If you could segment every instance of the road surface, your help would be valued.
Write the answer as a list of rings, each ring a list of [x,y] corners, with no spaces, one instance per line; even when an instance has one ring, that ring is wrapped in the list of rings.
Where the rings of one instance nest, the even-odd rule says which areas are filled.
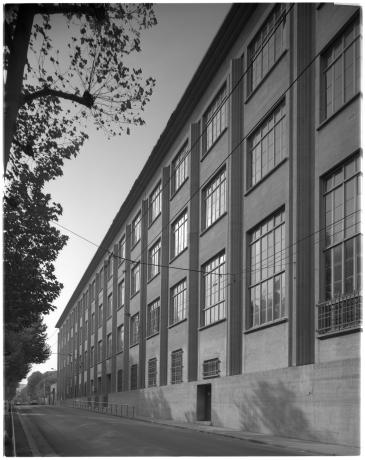
[[[85,410],[54,406],[18,406],[17,422],[23,429],[18,431],[18,442],[23,445],[18,447],[18,456],[127,456],[236,456],[303,455],[303,452],[227,437],[215,434],[180,428],[85,411]],[[27,454],[25,446],[25,439],[30,448]]]

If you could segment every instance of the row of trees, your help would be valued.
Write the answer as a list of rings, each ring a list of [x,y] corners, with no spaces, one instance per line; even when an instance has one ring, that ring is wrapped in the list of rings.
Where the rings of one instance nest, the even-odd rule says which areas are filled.
[[[27,380],[27,385],[16,395],[15,401],[22,403],[29,403],[33,401],[43,402],[50,393],[50,386],[57,381],[57,371],[50,371],[43,373],[37,371],[32,373]]]
[[[157,24],[153,8],[148,4],[7,4],[5,8],[5,103],[4,162],[5,166],[4,223],[4,257],[5,389],[7,399],[12,397],[19,381],[27,375],[32,363],[43,363],[51,354],[46,343],[46,329],[42,318],[55,308],[54,302],[63,286],[55,277],[54,262],[68,239],[53,225],[62,213],[62,207],[45,192],[45,184],[61,176],[65,160],[76,157],[88,138],[87,130],[90,119],[109,136],[130,132],[130,126],[144,124],[142,113],[151,96],[155,81],[152,77],[144,78],[141,69],[128,66],[128,55],[141,50],[141,32]],[[62,39],[54,30],[62,31]]]

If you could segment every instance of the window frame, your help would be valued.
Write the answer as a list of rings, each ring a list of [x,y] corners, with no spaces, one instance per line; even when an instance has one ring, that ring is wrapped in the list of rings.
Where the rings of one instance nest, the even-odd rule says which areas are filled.
[[[151,280],[159,274],[161,270],[161,250],[162,252],[161,243],[161,239],[160,239],[152,245],[150,248],[148,252],[148,280]],[[157,247],[157,252],[156,250]]]
[[[131,242],[133,248],[141,239],[142,216],[141,211],[138,211],[138,212],[135,217],[132,221],[131,232]]]
[[[131,290],[130,297],[132,297],[139,293],[141,286],[141,277],[140,262],[138,262],[134,264],[134,265],[131,269]],[[135,275],[139,274],[138,275],[138,276]],[[137,282],[138,279],[138,284]]]
[[[171,384],[178,384],[183,382],[183,351],[181,348],[171,352]]]
[[[188,211],[186,208],[173,222],[171,225],[171,255],[173,259],[183,252],[188,246]],[[180,231],[181,227],[183,227],[182,234],[181,236]],[[181,221],[183,222],[180,225],[179,222]],[[177,253],[177,248],[179,250]]]
[[[168,322],[172,325],[184,320],[187,316],[187,279],[185,278],[180,281],[170,288],[170,313],[169,317],[170,321]],[[180,297],[183,296],[184,303],[182,306],[183,318],[177,318],[176,309],[178,313],[180,304]],[[175,303],[175,299],[177,299],[177,303]]]
[[[126,254],[126,240],[125,233],[120,239],[118,243],[118,257],[119,261],[118,265],[120,265],[124,262]]]
[[[202,226],[201,230],[204,231],[214,225],[221,217],[227,213],[227,206],[228,198],[227,177],[227,171],[225,165],[203,188],[202,192],[201,209],[201,222]],[[207,220],[207,208],[208,210],[207,203],[208,199],[211,198],[213,203],[208,208],[212,210],[210,214],[213,215],[215,207],[216,199],[216,193],[218,193],[218,212],[213,221],[213,217],[208,223]],[[221,189],[223,188],[223,199],[222,195]],[[224,210],[222,209],[222,202]],[[224,177],[222,180],[222,175]],[[208,191],[210,192],[208,195]]]
[[[160,180],[149,196],[149,225],[151,226],[161,213],[162,209],[162,184],[161,180]],[[156,205],[157,202],[157,207]],[[156,211],[157,208],[157,213]]]
[[[112,357],[112,333],[108,333],[106,339],[106,358],[108,359]]]
[[[208,327],[226,319],[227,315],[227,284],[226,267],[227,259],[225,249],[212,257],[201,266],[201,296],[200,319],[200,327]],[[218,298],[216,302],[207,304],[207,298],[214,299],[216,298],[216,293],[213,288],[217,283],[214,276],[218,276]],[[209,292],[207,289],[207,284],[209,281]],[[216,312],[218,312],[218,316],[216,319]],[[219,269],[223,267],[223,272]],[[218,268],[218,273],[215,273]],[[212,313],[214,316],[212,319]]]
[[[124,338],[124,324],[122,324],[117,327],[117,351],[118,353],[124,351],[124,345],[125,347]]]
[[[160,298],[158,298],[151,302],[147,305],[147,319],[146,323],[147,333],[147,337],[150,337],[159,333],[160,331]]]
[[[150,387],[156,387],[157,385],[157,359],[155,356],[154,358],[150,358],[148,361],[148,375],[147,386]]]
[[[202,158],[204,158],[226,130],[228,127],[228,118],[229,116],[228,111],[229,109],[228,104],[229,98],[227,81],[225,81],[215,95],[208,107],[205,111],[202,118],[203,133],[202,140]],[[208,137],[211,132],[211,139],[208,143]],[[216,127],[216,132],[213,131]],[[218,120],[219,122],[219,128],[218,125]]]
[[[172,198],[189,178],[189,157],[190,153],[188,150],[188,140],[186,140],[183,145],[179,150],[177,154],[174,158],[171,163],[171,196]],[[177,181],[177,177],[179,178]]]
[[[137,312],[137,313],[131,316],[130,319],[130,347],[139,344],[140,336],[140,323],[139,312]]]
[[[112,316],[113,310],[113,293],[109,293],[107,297],[107,319],[108,319]]]
[[[124,307],[125,303],[125,279],[123,278],[118,284],[118,289],[117,293],[118,297],[118,310]]]

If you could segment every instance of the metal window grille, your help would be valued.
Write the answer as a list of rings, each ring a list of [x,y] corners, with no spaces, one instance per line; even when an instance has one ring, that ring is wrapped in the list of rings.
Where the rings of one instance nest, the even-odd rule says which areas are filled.
[[[362,314],[361,310],[362,302],[362,296],[358,293],[354,293],[352,294],[344,295],[319,304],[317,305],[318,309],[318,327],[317,331],[319,335],[329,334],[348,330],[360,327],[362,320]]]
[[[179,350],[173,351],[171,354],[171,383],[174,384],[181,383],[183,380],[182,376],[183,364],[183,350]]]
[[[138,366],[139,365],[135,364],[131,366],[131,377],[130,386],[131,390],[137,389],[138,379],[137,381],[138,375]]]
[[[147,335],[149,336],[159,332],[160,316],[160,301],[159,299],[148,305],[147,310]]]
[[[157,385],[157,359],[155,358],[151,358],[153,359],[149,359],[148,364],[148,387],[152,387]]]
[[[215,359],[205,360],[203,363],[203,378],[209,378],[218,377],[220,373],[220,362],[218,358],[213,358]]]

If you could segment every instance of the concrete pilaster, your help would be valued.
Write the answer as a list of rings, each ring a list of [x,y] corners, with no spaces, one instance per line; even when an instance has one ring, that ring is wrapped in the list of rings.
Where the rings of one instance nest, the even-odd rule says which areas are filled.
[[[147,267],[148,239],[148,200],[142,200],[141,217],[141,250],[140,273],[140,317],[139,340],[139,357],[138,380],[138,388],[145,388],[145,371],[146,349],[146,315],[147,283]]]
[[[123,374],[123,391],[129,391],[129,347],[130,339],[129,341],[130,319],[130,270],[131,262],[130,264],[131,248],[131,225],[127,225],[126,230],[125,265],[125,296],[124,319],[124,341],[123,364],[124,369]]]
[[[113,251],[113,278],[112,311],[112,347],[111,370],[111,392],[117,391],[116,378],[116,363],[117,341],[117,319],[118,297],[118,248],[118,244],[115,244]]]

